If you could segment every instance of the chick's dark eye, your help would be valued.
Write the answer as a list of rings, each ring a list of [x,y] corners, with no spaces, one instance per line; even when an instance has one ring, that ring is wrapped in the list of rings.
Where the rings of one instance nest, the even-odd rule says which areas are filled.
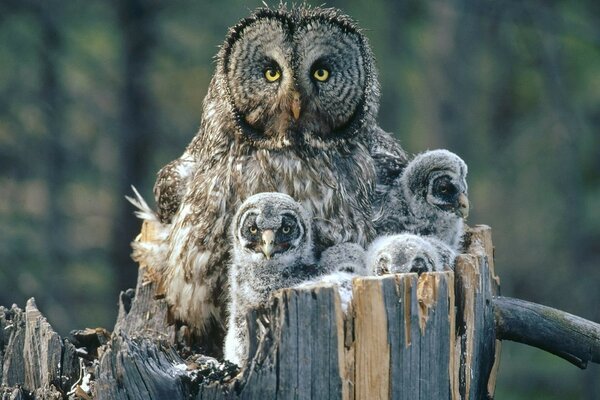
[[[442,176],[434,181],[433,188],[433,194],[436,195],[448,196],[452,196],[457,193],[458,189],[452,182],[451,178],[447,176]]]

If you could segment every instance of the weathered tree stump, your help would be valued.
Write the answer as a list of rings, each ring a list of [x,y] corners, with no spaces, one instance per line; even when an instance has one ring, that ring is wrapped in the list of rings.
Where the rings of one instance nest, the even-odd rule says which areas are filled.
[[[143,276],[151,277],[154,273],[144,265],[145,275],[140,274],[136,298],[130,299],[122,294],[119,320],[109,349],[101,359],[96,387],[98,399],[122,398],[142,387],[146,398],[159,398],[169,393],[172,398],[192,397],[197,399],[304,398],[359,399],[365,398],[422,399],[438,398],[473,399],[492,397],[495,384],[494,362],[497,358],[495,327],[492,297],[498,293],[498,280],[493,271],[493,250],[489,227],[475,227],[469,233],[467,254],[458,257],[455,271],[362,278],[355,280],[352,301],[348,312],[344,313],[336,290],[330,286],[313,289],[285,289],[276,294],[270,307],[251,312],[248,321],[251,340],[248,366],[235,377],[223,382],[194,381],[195,370],[187,367],[185,362],[169,349],[177,342],[177,332],[168,320],[168,308],[162,299],[154,300],[155,283],[143,281]],[[152,240],[152,226],[145,226],[140,240]],[[123,353],[134,354],[127,362],[118,356]],[[117,379],[134,374],[136,379]]]
[[[345,312],[335,287],[321,286],[309,289],[284,289],[275,294],[269,306],[251,311],[247,317],[250,335],[249,364],[240,372],[232,365],[197,354],[186,345],[188,337],[186,327],[178,327],[170,320],[168,307],[152,278],[156,271],[141,265],[136,289],[120,293],[118,319],[111,336],[99,328],[75,332],[71,340],[59,338],[30,299],[25,310],[0,308],[0,393],[3,399],[91,398],[102,399],[242,399],[275,398],[360,399],[478,399],[493,398],[501,340],[514,340],[542,348],[583,367],[589,361],[600,362],[600,325],[544,306],[499,296],[499,281],[494,271],[491,229],[478,225],[468,231],[465,253],[457,258],[455,271],[356,278],[353,287],[353,299]],[[145,226],[139,240],[152,240],[152,226]]]
[[[80,373],[80,363],[74,346],[66,339],[62,340],[38,310],[34,300],[30,298],[24,311],[14,305],[9,309],[0,306],[0,359],[2,367],[0,371],[0,393],[3,399],[24,399],[28,398],[45,399],[62,399],[73,383],[78,380]]]

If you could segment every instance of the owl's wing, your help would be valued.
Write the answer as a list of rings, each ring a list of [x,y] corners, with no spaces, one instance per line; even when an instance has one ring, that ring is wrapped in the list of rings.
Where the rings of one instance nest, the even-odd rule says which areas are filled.
[[[375,163],[377,178],[377,186],[389,186],[399,177],[408,161],[407,153],[402,148],[399,142],[389,133],[377,126],[372,134],[370,151]]]
[[[169,163],[159,170],[153,191],[158,209],[157,213],[162,223],[170,223],[174,214],[178,211],[182,199],[188,188],[191,177],[196,167],[196,163],[193,158],[184,156],[174,160]]]
[[[389,234],[395,234],[407,231],[414,231],[416,220],[405,198],[398,179],[394,182],[385,188],[385,191],[378,200],[373,202],[373,224],[378,235]]]

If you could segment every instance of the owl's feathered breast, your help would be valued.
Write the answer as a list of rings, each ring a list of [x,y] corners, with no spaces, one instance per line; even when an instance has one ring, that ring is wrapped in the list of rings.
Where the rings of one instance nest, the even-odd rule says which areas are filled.
[[[220,320],[228,293],[227,282],[227,268],[230,250],[230,227],[235,211],[248,196],[263,192],[280,192],[290,195],[304,206],[313,219],[313,235],[316,254],[337,243],[354,242],[364,246],[373,239],[374,231],[371,220],[370,200],[373,190],[375,172],[372,159],[365,146],[357,144],[349,154],[331,150],[306,154],[290,148],[276,151],[252,148],[242,141],[236,140],[229,143],[205,147],[201,153],[205,157],[197,160],[198,168],[190,182],[190,186],[177,213],[173,216],[172,227],[168,238],[167,273],[164,281],[168,302],[177,306],[173,310],[176,317],[187,321],[201,331],[209,314]]]
[[[205,168],[200,168],[193,177],[190,190],[183,201],[183,207],[174,221],[180,228],[190,232],[186,246],[204,250],[214,249],[219,241],[226,243],[231,217],[239,205],[249,196],[263,192],[280,192],[290,195],[304,206],[313,217],[314,222],[315,244],[318,251],[333,244],[348,241],[356,242],[364,245],[372,239],[371,214],[369,204],[373,189],[374,175],[373,162],[364,146],[356,145],[353,151],[343,156],[337,151],[322,151],[308,155],[294,148],[278,150],[255,149],[243,143],[233,143],[218,164],[207,163]],[[187,252],[182,249],[181,260],[185,265],[193,260],[185,260]]]
[[[230,249],[230,227],[235,211],[247,197],[262,192],[281,192],[289,195],[302,204],[312,218],[313,242],[317,255],[326,248],[339,243],[354,242],[364,247],[373,239],[372,204],[376,180],[374,160],[370,152],[371,138],[378,133],[375,121],[378,107],[379,89],[373,56],[367,40],[349,18],[330,10],[300,6],[291,10],[260,10],[243,20],[230,31],[217,57],[217,67],[204,102],[200,131],[184,154],[193,159],[193,175],[187,179],[185,173],[176,181],[176,190],[170,187],[171,181],[165,180],[165,213],[173,213],[169,229],[166,276],[167,300],[174,308],[175,316],[201,329],[208,312],[219,319],[217,308],[222,304],[227,293],[227,266]]]

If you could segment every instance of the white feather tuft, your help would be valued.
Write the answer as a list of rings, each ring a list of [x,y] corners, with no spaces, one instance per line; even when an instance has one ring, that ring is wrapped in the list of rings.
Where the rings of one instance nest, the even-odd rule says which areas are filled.
[[[144,220],[151,221],[160,222],[158,216],[149,206],[134,186],[132,185],[131,187],[135,195],[135,199],[134,197],[125,196],[126,199],[138,209],[138,210],[134,212],[137,217]]]

